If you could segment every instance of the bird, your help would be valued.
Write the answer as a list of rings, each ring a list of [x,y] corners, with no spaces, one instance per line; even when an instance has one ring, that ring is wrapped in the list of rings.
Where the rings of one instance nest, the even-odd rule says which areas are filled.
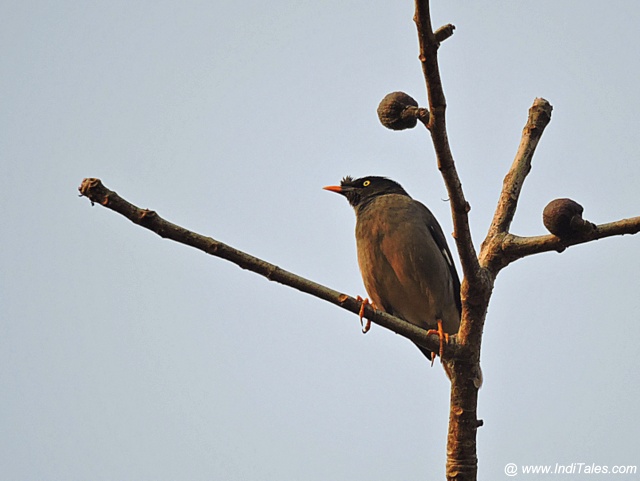
[[[425,205],[411,197],[400,184],[388,178],[379,176],[368,176],[355,179],[346,175],[339,184],[326,186],[322,189],[343,195],[354,209],[356,216],[355,232],[358,263],[365,288],[373,307],[440,335],[440,354],[442,358],[443,339],[448,340],[448,335],[458,332],[461,314],[460,282],[454,262],[443,231],[435,216]],[[423,354],[433,362],[435,355],[430,350],[418,345]]]

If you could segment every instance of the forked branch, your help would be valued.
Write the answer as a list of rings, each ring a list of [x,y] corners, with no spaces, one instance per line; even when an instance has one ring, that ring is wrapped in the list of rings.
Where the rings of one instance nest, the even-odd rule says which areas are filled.
[[[520,144],[513,163],[503,182],[503,186],[493,220],[480,252],[480,265],[488,269],[493,277],[502,269],[515,260],[531,255],[551,251],[561,252],[570,246],[619,235],[640,233],[640,217],[634,217],[600,225],[594,225],[578,216],[581,228],[571,232],[568,218],[564,235],[548,226],[551,231],[558,234],[527,237],[523,237],[511,234],[509,230],[515,213],[524,182],[531,169],[533,155],[544,130],[550,121],[552,108],[546,100],[537,97],[530,109],[528,119],[522,133]],[[582,213],[582,206],[568,199],[558,199],[551,204],[561,201],[559,205],[566,204]],[[563,215],[559,211],[556,215]],[[550,215],[555,214],[550,210]]]
[[[415,0],[415,17],[420,47],[420,59],[429,97],[429,121],[425,124],[431,134],[439,168],[450,196],[455,238],[465,277],[462,284],[463,313],[457,340],[469,357],[453,360],[450,367],[451,389],[446,475],[448,480],[473,481],[477,479],[476,432],[481,423],[477,418],[478,366],[483,329],[489,301],[496,277],[500,270],[513,261],[528,255],[553,250],[561,251],[568,246],[610,236],[640,232],[640,217],[597,226],[581,218],[582,206],[569,199],[556,199],[545,211],[549,221],[544,224],[559,236],[519,237],[509,233],[526,176],[530,172],[533,155],[544,130],[551,118],[552,106],[545,99],[536,99],[531,107],[515,159],[504,180],[502,190],[492,223],[477,259],[472,242],[468,220],[469,205],[465,198],[449,145],[445,119],[446,103],[439,71],[437,55],[441,40],[449,37],[453,32],[452,25],[433,33],[428,0]]]

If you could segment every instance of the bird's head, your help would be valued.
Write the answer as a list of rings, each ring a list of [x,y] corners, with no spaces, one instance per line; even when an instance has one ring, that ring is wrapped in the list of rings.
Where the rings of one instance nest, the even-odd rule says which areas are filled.
[[[396,182],[388,178],[377,176],[370,176],[354,179],[349,176],[342,178],[340,185],[323,187],[323,189],[341,194],[345,196],[352,207],[356,209],[360,206],[366,204],[378,196],[389,194],[398,194],[408,196],[407,192]]]

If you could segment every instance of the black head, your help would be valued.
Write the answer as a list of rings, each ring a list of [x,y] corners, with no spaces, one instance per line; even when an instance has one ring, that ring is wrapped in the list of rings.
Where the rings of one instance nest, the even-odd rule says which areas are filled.
[[[349,176],[345,176],[342,180],[339,186],[326,186],[324,189],[344,195],[352,207],[357,208],[369,202],[376,197],[381,195],[392,194],[408,195],[401,185],[390,179],[378,176],[370,176],[354,179]]]

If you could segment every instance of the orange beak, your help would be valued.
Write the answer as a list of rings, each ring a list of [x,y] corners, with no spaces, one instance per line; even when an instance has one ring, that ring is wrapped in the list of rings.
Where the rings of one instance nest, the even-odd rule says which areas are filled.
[[[326,186],[322,189],[329,191],[337,193],[342,193],[343,191],[341,186]]]

